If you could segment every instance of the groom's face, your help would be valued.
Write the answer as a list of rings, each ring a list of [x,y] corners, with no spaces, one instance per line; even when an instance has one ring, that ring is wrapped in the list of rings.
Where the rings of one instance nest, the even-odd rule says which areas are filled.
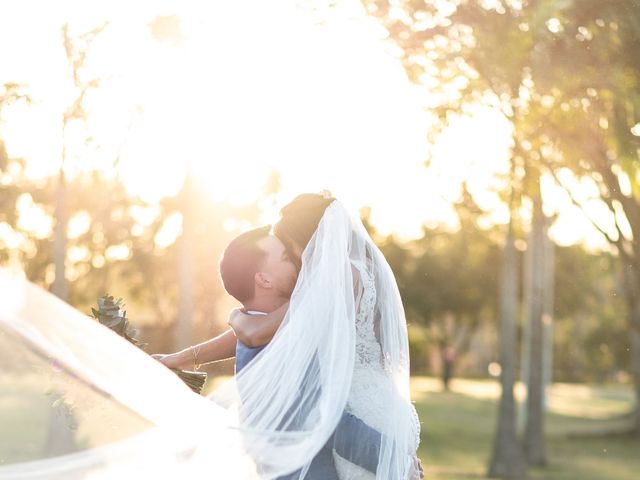
[[[269,275],[270,279],[273,284],[274,294],[285,298],[289,298],[295,286],[297,279],[298,272],[294,263],[290,258],[283,243],[276,236],[270,235],[260,240],[258,245],[266,253],[262,269],[264,273]]]

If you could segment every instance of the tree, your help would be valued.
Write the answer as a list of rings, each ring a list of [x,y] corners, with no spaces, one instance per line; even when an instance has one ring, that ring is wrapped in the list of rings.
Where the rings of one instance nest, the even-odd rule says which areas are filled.
[[[0,197],[0,213],[1,217],[4,221],[8,221],[9,225],[15,226],[16,214],[16,201],[19,194],[19,188],[15,185],[24,180],[23,176],[24,162],[20,159],[10,158],[4,142],[0,136],[0,174],[7,177],[0,184],[0,191],[2,194]],[[21,101],[31,102],[23,86],[15,83],[6,83],[0,87],[0,123],[2,120],[2,111],[5,106]]]
[[[193,330],[192,325],[195,310],[193,285],[194,281],[194,249],[196,216],[194,211],[197,206],[192,173],[189,169],[186,174],[183,186],[178,196],[178,201],[182,219],[182,232],[177,242],[178,254],[179,303],[176,324],[176,345],[178,349],[184,348],[189,345],[193,344]]]
[[[572,172],[575,178],[588,179],[597,187],[598,198],[609,210],[611,226],[593,222],[616,251],[624,272],[630,343],[633,353],[630,365],[636,391],[635,430],[640,435],[640,283],[640,164],[639,160],[640,64],[640,9],[632,2],[621,0],[606,2],[595,0],[464,1],[456,2],[404,2],[364,1],[369,10],[381,18],[394,42],[401,47],[403,61],[410,77],[418,83],[430,86],[437,97],[433,110],[445,124],[448,116],[479,102],[497,107],[513,124],[514,158],[553,176],[589,214],[588,206],[594,199],[581,197],[567,185],[565,173]]]
[[[538,45],[538,54],[549,59],[554,68],[545,67],[538,61],[532,75],[541,103],[546,99],[544,114],[548,121],[541,124],[540,133],[547,146],[541,160],[559,184],[565,186],[575,202],[588,213],[589,200],[574,194],[562,178],[563,171],[570,170],[577,177],[588,180],[597,186],[598,199],[609,211],[612,227],[597,222],[590,216],[594,224],[615,250],[621,263],[627,308],[631,353],[630,370],[635,378],[636,404],[634,425],[636,433],[640,437],[640,292],[640,185],[638,181],[640,170],[640,139],[637,125],[640,121],[640,13],[633,3],[618,0],[604,3],[590,0],[557,5],[546,31],[546,41]],[[568,68],[573,75],[565,75]]]
[[[86,60],[91,42],[106,27],[106,23],[73,39],[70,33],[68,23],[62,27],[63,42],[70,75],[77,93],[76,97],[63,113],[61,127],[62,147],[55,204],[55,226],[53,244],[53,254],[55,269],[55,278],[51,288],[52,293],[66,301],[69,295],[67,278],[65,273],[67,257],[67,230],[69,218],[68,204],[67,181],[65,169],[68,162],[68,149],[67,130],[72,123],[77,121],[86,122],[88,114],[85,109],[85,99],[88,93],[100,84],[97,78],[84,78]]]
[[[497,426],[494,439],[493,451],[488,472],[489,477],[513,479],[521,479],[526,478],[527,462],[516,432],[516,404],[513,391],[516,379],[517,334],[518,278],[518,260],[515,244],[515,239],[513,221],[514,200],[512,195],[510,202],[510,219],[503,255],[500,298],[500,354],[501,376],[501,396],[499,405]]]
[[[525,329],[528,333],[523,350],[525,351],[526,375],[523,379],[527,386],[525,431],[524,438],[524,447],[529,463],[535,465],[546,465],[546,450],[544,432],[544,379],[543,374],[544,336],[543,319],[545,294],[544,289],[544,244],[545,240],[544,215],[542,209],[542,201],[538,181],[535,187],[538,191],[533,194],[533,211],[532,228],[527,246],[529,260],[528,264],[530,277],[526,283],[528,287],[524,305],[525,311]]]
[[[479,228],[478,219],[483,213],[473,200],[464,187],[462,197],[455,205],[461,228],[453,232],[441,227],[424,229],[423,237],[401,246],[392,236],[379,243],[396,276],[409,320],[428,330],[429,344],[437,350],[443,387],[447,389],[459,358],[464,355],[477,328],[487,319],[494,318],[497,310],[498,247],[494,232]]]
[[[612,253],[594,253],[586,251],[579,245],[564,247],[558,247],[556,251],[556,262],[555,283],[562,286],[557,292],[555,304],[555,348],[554,361],[555,373],[560,381],[581,382],[616,381],[624,371],[628,369],[629,357],[628,330],[625,317],[625,306],[622,282],[622,273],[617,260]]]
[[[9,225],[13,231],[16,229],[18,220],[17,203],[21,193],[21,188],[27,181],[24,174],[24,160],[10,157],[4,142],[0,136],[0,176],[2,180],[0,183],[0,221]],[[2,114],[3,108],[16,102],[24,102],[29,103],[30,99],[26,92],[24,86],[13,83],[7,83],[0,87],[0,122],[2,122]],[[12,253],[9,249],[4,248],[0,250],[0,263],[4,264],[13,262]]]

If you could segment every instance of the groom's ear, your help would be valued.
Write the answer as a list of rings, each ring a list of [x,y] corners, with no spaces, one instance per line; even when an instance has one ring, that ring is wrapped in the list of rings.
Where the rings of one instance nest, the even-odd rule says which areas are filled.
[[[270,289],[272,288],[272,284],[270,276],[264,272],[257,272],[254,277],[255,284],[260,287],[264,289]]]

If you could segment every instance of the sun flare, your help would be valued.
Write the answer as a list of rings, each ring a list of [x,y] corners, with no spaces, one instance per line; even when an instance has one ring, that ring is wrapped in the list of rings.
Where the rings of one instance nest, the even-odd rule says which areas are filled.
[[[256,202],[269,179],[277,175],[280,189],[274,201],[281,204],[301,192],[328,189],[353,208],[372,207],[372,220],[380,231],[407,237],[419,236],[424,223],[434,222],[455,226],[456,219],[450,203],[458,196],[463,181],[496,223],[506,223],[506,210],[497,195],[495,173],[504,173],[509,155],[511,129],[507,120],[495,111],[483,110],[457,122],[430,148],[426,141],[431,119],[423,107],[424,91],[410,83],[373,18],[368,18],[359,2],[346,1],[322,14],[291,2],[189,2],[116,2],[108,6],[72,0],[52,4],[30,0],[12,5],[10,14],[0,18],[0,40],[19,46],[1,51],[0,60],[13,77],[0,80],[27,83],[34,103],[5,108],[0,130],[12,155],[26,158],[31,175],[50,175],[60,167],[63,141],[60,126],[62,114],[75,96],[61,41],[61,26],[66,23],[77,34],[107,23],[93,45],[84,78],[100,79],[100,88],[90,94],[88,124],[70,123],[65,132],[67,172],[96,169],[118,176],[129,191],[152,203],[178,192],[188,171],[206,185],[213,201],[241,205]],[[585,238],[594,235],[587,222],[572,210],[572,224],[579,224]],[[556,236],[575,239],[576,226],[555,228]],[[434,160],[429,170],[424,165],[429,147]],[[265,206],[264,221],[274,216],[271,204]],[[33,19],[31,13],[35,8],[44,14]],[[35,61],[21,62],[27,56]]]

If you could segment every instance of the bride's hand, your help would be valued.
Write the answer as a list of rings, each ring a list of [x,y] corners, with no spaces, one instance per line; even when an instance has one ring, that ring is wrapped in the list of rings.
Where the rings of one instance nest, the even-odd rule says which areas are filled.
[[[183,352],[177,352],[172,354],[152,354],[151,356],[155,359],[169,368],[174,368],[178,369],[184,365],[185,361],[183,357]]]
[[[420,480],[424,478],[424,472],[421,461],[416,455],[412,459],[412,463],[409,474],[409,480]]]

